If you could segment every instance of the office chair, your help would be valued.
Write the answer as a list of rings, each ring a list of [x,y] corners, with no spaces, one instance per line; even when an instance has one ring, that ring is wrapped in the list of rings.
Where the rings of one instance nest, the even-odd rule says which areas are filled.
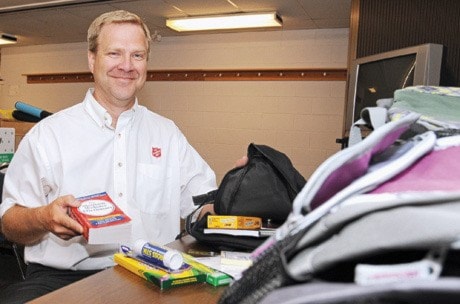
[[[12,242],[6,239],[3,235],[0,226],[0,250],[1,250],[14,256],[19,270],[20,278],[25,279],[25,270],[26,266],[23,257],[22,253],[23,248]],[[0,166],[0,203],[1,203],[3,188],[3,184],[5,175],[5,171],[8,166],[8,163],[2,163]]]

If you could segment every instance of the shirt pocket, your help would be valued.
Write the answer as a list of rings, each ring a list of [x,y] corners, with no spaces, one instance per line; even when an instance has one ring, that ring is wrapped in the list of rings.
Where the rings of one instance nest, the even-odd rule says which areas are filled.
[[[135,200],[138,207],[141,212],[149,214],[164,214],[169,212],[171,203],[172,179],[172,172],[171,168],[165,167],[157,164],[143,163],[138,163],[137,166],[136,187]]]

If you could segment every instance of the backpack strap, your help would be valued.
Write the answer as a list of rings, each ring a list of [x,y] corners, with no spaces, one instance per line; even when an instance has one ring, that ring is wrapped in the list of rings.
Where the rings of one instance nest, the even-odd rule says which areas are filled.
[[[351,128],[349,137],[348,146],[352,146],[362,141],[362,137],[361,126],[366,126],[373,130],[379,128],[388,122],[388,118],[387,109],[383,107],[366,107],[361,112],[361,118],[353,124]]]

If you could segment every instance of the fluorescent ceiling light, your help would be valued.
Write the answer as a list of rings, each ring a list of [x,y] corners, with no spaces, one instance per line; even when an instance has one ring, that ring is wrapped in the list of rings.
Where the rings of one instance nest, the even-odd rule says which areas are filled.
[[[274,11],[269,13],[259,13],[237,14],[221,15],[185,18],[175,18],[167,19],[166,25],[172,29],[180,32],[187,31],[218,30],[241,29],[267,27],[282,27],[282,20]]]
[[[15,36],[7,34],[1,34],[0,39],[0,45],[13,44],[17,43],[17,38]]]

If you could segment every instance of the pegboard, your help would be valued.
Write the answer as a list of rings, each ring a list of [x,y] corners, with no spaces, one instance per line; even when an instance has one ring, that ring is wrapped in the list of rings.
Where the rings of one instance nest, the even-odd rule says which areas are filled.
[[[13,156],[15,147],[15,129],[13,128],[0,128],[0,163],[10,162]]]

